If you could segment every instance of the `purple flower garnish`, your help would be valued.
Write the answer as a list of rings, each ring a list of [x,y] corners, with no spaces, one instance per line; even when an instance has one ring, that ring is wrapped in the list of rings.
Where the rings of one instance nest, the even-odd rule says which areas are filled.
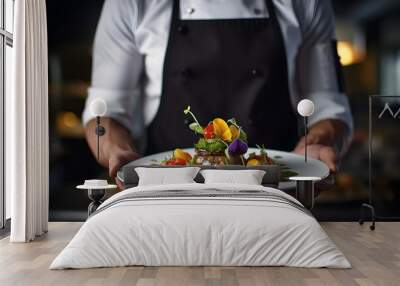
[[[246,153],[248,149],[248,145],[243,141],[239,139],[236,139],[229,145],[228,149],[229,153],[233,155],[242,155]]]

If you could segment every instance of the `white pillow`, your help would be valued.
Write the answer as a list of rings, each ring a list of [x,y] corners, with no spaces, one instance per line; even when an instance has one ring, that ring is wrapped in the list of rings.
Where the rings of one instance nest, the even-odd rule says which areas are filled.
[[[216,183],[227,183],[255,185],[262,185],[262,180],[266,172],[262,170],[227,170],[210,169],[206,170],[203,170],[199,173],[203,176],[205,180],[205,184]]]
[[[196,167],[169,168],[154,168],[138,167],[134,169],[138,175],[139,179],[138,185],[141,186],[157,185],[172,184],[176,184],[195,183],[194,179],[199,172],[200,168]]]

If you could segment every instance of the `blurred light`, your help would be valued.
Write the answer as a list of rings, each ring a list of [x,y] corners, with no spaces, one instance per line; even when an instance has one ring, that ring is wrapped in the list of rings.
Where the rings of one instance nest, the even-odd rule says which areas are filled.
[[[347,173],[338,173],[336,176],[336,185],[339,189],[346,190],[351,189],[351,188],[353,184],[353,178],[351,174]]]
[[[355,51],[352,45],[348,42],[340,41],[339,43],[338,41],[337,47],[338,53],[340,57],[341,64],[344,66],[350,65],[354,63],[355,61]]]
[[[340,19],[336,23],[336,32],[338,41],[337,46],[338,53],[341,59],[341,65],[346,66],[354,64],[359,63],[365,59],[367,50],[366,49],[366,37],[365,32],[363,28],[360,24],[354,23],[354,21]]]
[[[64,112],[60,114],[61,120],[61,121],[64,126],[68,128],[73,128],[77,126],[79,124],[79,120],[76,115],[72,112]]]
[[[84,133],[82,124],[80,120],[76,114],[68,111],[69,112],[60,112],[57,116],[56,123],[57,121],[57,130],[60,135],[66,137],[83,137],[83,133]]]

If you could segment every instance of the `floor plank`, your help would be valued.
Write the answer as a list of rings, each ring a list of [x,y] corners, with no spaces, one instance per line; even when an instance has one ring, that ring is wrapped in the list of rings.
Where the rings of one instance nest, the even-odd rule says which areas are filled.
[[[28,286],[63,285],[69,286],[76,285],[125,285],[148,286],[179,286],[183,285],[204,286],[218,286],[222,285],[233,286],[297,285],[312,286],[326,285],[371,286],[383,286],[399,285],[398,276],[400,272],[400,223],[388,222],[377,223],[377,230],[373,232],[368,229],[368,225],[360,226],[356,223],[345,222],[335,223],[322,223],[323,227],[332,239],[345,254],[352,264],[353,268],[348,270],[334,269],[315,269],[272,267],[128,267],[76,270],[64,270],[52,271],[48,270],[49,265],[58,253],[63,249],[80,227],[81,223],[58,223],[50,223],[49,233],[29,244],[10,244],[8,238],[0,240],[0,285],[5,286],[30,285]]]

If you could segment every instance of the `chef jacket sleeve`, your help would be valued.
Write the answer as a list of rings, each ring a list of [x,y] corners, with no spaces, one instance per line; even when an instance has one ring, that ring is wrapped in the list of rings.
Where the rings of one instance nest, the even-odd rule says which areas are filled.
[[[92,78],[91,86],[88,91],[88,96],[83,114],[83,122],[85,126],[94,117],[90,111],[90,104],[93,99],[98,98],[102,98],[107,104],[107,114],[103,117],[109,117],[114,119],[124,126],[133,134],[140,124],[141,112],[140,103],[140,83],[143,67],[143,60],[137,49],[133,32],[137,25],[138,17],[138,12],[137,1],[125,0],[106,0],[102,12],[98,25],[95,37],[93,55]]]
[[[301,28],[303,39],[296,62],[296,77],[298,85],[300,97],[310,99],[314,101],[316,107],[315,112],[310,118],[310,126],[319,121],[326,119],[336,119],[345,123],[347,127],[344,138],[337,138],[337,149],[341,155],[346,151],[352,139],[353,127],[353,121],[348,99],[344,92],[341,67],[336,49],[335,30],[335,23],[333,11],[330,0],[301,0],[296,3],[302,2],[302,7],[297,9],[302,14],[297,16],[302,19]]]

